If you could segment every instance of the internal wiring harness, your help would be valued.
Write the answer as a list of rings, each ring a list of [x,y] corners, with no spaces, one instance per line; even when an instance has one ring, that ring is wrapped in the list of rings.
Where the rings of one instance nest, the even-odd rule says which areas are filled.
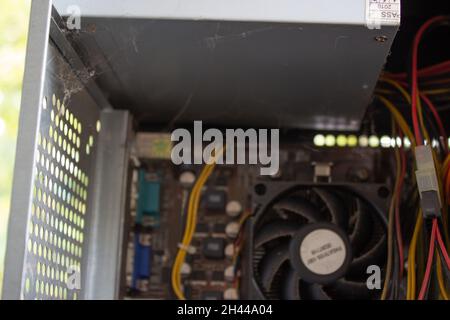
[[[386,89],[377,89],[378,99],[392,113],[393,123],[393,134],[402,138],[406,137],[411,143],[415,166],[408,166],[404,144],[395,146],[395,160],[397,173],[389,213],[388,242],[388,252],[385,281],[381,299],[402,299],[400,288],[405,264],[402,225],[402,219],[410,219],[409,213],[400,214],[403,188],[408,169],[415,172],[409,176],[415,182],[417,189],[415,195],[420,204],[416,214],[415,225],[407,253],[407,274],[406,299],[410,300],[417,299],[421,300],[435,298],[430,294],[431,278],[436,277],[440,298],[448,300],[447,286],[450,263],[448,252],[448,206],[450,202],[450,159],[447,134],[438,110],[432,100],[439,95],[447,95],[450,91],[450,80],[442,77],[450,74],[450,60],[418,70],[418,54],[421,41],[426,33],[437,27],[449,25],[450,16],[438,16],[427,21],[419,30],[414,39],[412,50],[411,72],[399,74],[385,73],[379,83],[390,87]],[[412,131],[402,111],[390,100],[391,90],[399,94],[403,101],[411,106],[411,115]],[[435,145],[428,128],[433,129],[438,138],[439,144]],[[419,293],[416,287],[418,279],[421,283]]]

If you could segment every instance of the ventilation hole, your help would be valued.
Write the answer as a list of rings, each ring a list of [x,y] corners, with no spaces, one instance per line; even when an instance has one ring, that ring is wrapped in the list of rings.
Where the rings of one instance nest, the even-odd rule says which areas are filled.
[[[44,97],[43,102],[43,113],[50,117],[51,121],[50,125],[44,127],[37,136],[36,163],[34,184],[32,190],[33,200],[31,204],[30,220],[28,224],[28,236],[25,263],[32,268],[24,276],[23,291],[27,298],[54,298],[58,299],[77,298],[75,291],[64,289],[67,273],[63,272],[67,266],[72,265],[80,267],[83,255],[83,249],[85,221],[83,217],[87,210],[86,201],[88,201],[87,187],[90,180],[80,164],[80,145],[87,145],[87,155],[91,154],[96,136],[90,134],[85,141],[81,136],[82,130],[82,123],[70,110],[70,106],[63,105],[55,94],[52,94],[52,108],[49,108],[49,100]],[[86,125],[95,127],[98,133],[101,128],[100,121]],[[35,279],[36,275],[40,278]]]

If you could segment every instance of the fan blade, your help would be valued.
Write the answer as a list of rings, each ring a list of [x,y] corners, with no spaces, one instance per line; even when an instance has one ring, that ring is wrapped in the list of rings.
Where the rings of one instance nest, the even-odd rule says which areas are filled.
[[[262,260],[260,264],[261,268],[260,267],[261,281],[263,286],[265,290],[270,290],[271,285],[276,274],[285,261],[287,261],[289,257],[289,245],[290,244],[286,243],[274,248],[267,252]]]
[[[335,294],[339,299],[362,299],[360,300],[370,299],[373,293],[367,288],[367,284],[364,282],[356,282],[350,281],[343,279],[341,279],[337,281],[332,285],[328,286],[327,289],[334,298]]]
[[[283,298],[286,300],[300,300],[299,284],[300,278],[298,272],[293,268],[291,266],[284,280],[283,289]]]
[[[288,197],[282,199],[274,205],[274,209],[288,211],[299,215],[305,218],[310,222],[316,222],[321,221],[325,219],[324,215],[315,207],[311,203],[304,199],[299,197]]]
[[[324,189],[314,188],[313,190],[322,200],[326,205],[329,210],[333,223],[339,225],[343,230],[347,230],[349,217],[347,212],[345,211],[345,207],[341,200],[334,194]]]
[[[365,274],[366,268],[370,265],[380,265],[381,267],[381,262],[385,256],[386,248],[386,236],[383,236],[377,244],[369,250],[362,255],[354,259],[351,264],[349,268],[349,274],[354,274],[358,275]]]
[[[323,287],[317,284],[309,284],[305,282],[301,282],[305,284],[305,293],[307,294],[308,298],[308,299],[317,300],[331,300],[330,296],[323,290]]]
[[[357,256],[361,251],[370,239],[373,227],[373,219],[369,208],[359,199],[357,199],[357,209],[358,213],[353,232],[350,236],[350,240],[352,247],[354,255]]]
[[[255,249],[270,241],[283,237],[292,236],[300,227],[294,223],[286,221],[276,221],[272,223],[267,224],[260,229],[255,237]]]

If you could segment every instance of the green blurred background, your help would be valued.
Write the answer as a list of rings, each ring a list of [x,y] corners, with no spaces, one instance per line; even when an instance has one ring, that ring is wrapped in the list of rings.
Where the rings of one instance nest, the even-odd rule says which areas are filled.
[[[22,82],[25,58],[25,54],[29,15],[31,0],[0,0],[0,288],[2,287],[4,260],[6,241],[6,236],[10,202],[17,131],[18,127],[18,118],[20,106]]]

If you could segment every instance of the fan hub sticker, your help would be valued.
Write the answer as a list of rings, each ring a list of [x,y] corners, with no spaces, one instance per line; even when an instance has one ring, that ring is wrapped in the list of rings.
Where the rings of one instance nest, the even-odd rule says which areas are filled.
[[[327,275],[332,274],[340,269],[345,262],[347,253],[344,241],[336,232],[328,229],[317,229],[308,234],[303,240],[300,246],[300,256],[303,263],[311,272],[320,275]]]
[[[369,29],[381,29],[381,26],[398,25],[400,24],[401,16],[401,0],[366,0],[366,24]]]

